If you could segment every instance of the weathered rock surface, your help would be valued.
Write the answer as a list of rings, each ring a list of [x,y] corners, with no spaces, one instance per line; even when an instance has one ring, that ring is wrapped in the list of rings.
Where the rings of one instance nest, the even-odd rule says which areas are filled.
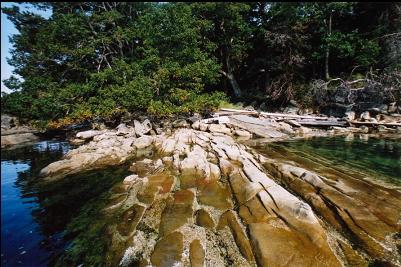
[[[93,138],[93,137],[104,133],[106,131],[92,130],[87,130],[89,131],[80,132],[76,134],[76,137],[80,139],[84,139],[85,140]]]
[[[38,131],[27,126],[20,124],[18,118],[4,114],[1,117],[1,148],[12,147],[16,145],[20,145],[27,144],[38,141],[39,137],[34,134],[39,132]]]
[[[29,143],[34,142],[39,140],[39,138],[35,135],[32,133],[20,133],[16,134],[12,134],[4,136],[2,134],[1,139],[1,148],[9,147],[25,143]]]
[[[325,173],[324,177],[316,173],[294,165],[292,161],[284,162],[276,160],[266,160],[264,164],[271,174],[279,179],[281,183],[294,192],[311,205],[317,213],[321,216],[340,233],[345,236],[351,236],[354,243],[361,251],[374,258],[393,263],[397,265],[401,263],[401,253],[395,253],[398,240],[394,235],[401,230],[400,220],[401,210],[401,194],[399,190],[387,188],[377,184],[371,184],[355,173],[346,174],[321,165],[316,162],[303,161],[297,164],[308,166]],[[350,254],[353,250],[348,248],[339,242],[339,246],[344,248],[343,252],[346,258],[354,259],[356,257]]]
[[[146,134],[149,133],[152,128],[152,126],[149,120],[147,119],[141,123],[139,121],[135,120],[134,123],[135,132],[137,136],[141,136]]]
[[[42,170],[42,176],[59,177],[79,171],[119,164],[133,157],[142,157],[129,167],[134,174],[127,177],[121,182],[121,190],[105,210],[121,210],[121,219],[110,229],[115,229],[108,253],[113,264],[149,266],[351,266],[355,263],[362,264],[375,260],[395,265],[400,262],[395,233],[400,232],[401,192],[370,185],[364,180],[330,171],[328,177],[323,177],[312,171],[307,170],[284,158],[274,162],[232,138],[252,124],[251,133],[270,138],[283,138],[293,133],[293,127],[305,132],[307,128],[266,120],[270,125],[262,125],[253,118],[237,115],[213,125],[213,120],[194,121],[192,128],[178,128],[171,134],[149,135],[138,134],[140,127],[121,127],[116,131],[106,131],[93,137],[93,141],[69,152],[62,160],[51,164]],[[150,150],[152,156],[144,159],[141,150]]]
[[[93,138],[93,141],[87,144],[81,146],[76,149],[72,150],[65,155],[62,160],[53,163],[41,170],[40,175],[51,179],[60,178],[70,174],[82,171],[100,168],[108,166],[118,165],[125,162],[129,158],[133,156],[133,154],[136,150],[134,143],[136,140],[141,148],[148,145],[149,141],[148,139],[146,141],[142,140],[139,142],[134,137],[118,136],[116,131],[98,132],[100,131],[91,131],[82,134],[78,133],[76,137],[87,138]],[[146,138],[151,138],[146,136]]]

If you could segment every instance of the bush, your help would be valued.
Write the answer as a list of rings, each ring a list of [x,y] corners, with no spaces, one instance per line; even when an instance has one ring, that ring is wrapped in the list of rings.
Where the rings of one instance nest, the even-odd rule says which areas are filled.
[[[147,111],[153,115],[157,117],[164,117],[169,116],[173,114],[189,114],[197,112],[198,113],[203,113],[217,109],[222,101],[227,101],[227,98],[224,93],[220,92],[216,92],[209,94],[197,94],[191,91],[179,90],[171,90],[171,95],[164,100],[152,100]]]

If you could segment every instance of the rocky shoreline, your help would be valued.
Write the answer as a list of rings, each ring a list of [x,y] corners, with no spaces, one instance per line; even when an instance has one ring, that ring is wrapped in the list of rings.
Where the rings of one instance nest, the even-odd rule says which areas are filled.
[[[129,169],[134,173],[124,179],[114,199],[104,212],[109,213],[117,210],[124,215],[111,227],[107,266],[138,264],[142,266],[365,266],[371,263],[401,266],[401,257],[399,251],[401,240],[397,233],[401,232],[401,192],[399,188],[391,188],[369,183],[352,175],[335,172],[328,168],[324,177],[289,159],[276,159],[260,153],[246,144],[253,136],[272,141],[319,136],[352,134],[366,132],[366,128],[314,129],[288,123],[242,115],[233,115],[201,120],[175,122],[172,128],[163,130],[153,127],[150,121],[134,121],[132,126],[121,124],[115,129],[93,130],[78,133],[70,140],[79,147],[67,153],[62,160],[53,163],[42,169],[41,176],[47,181],[53,181],[75,173],[122,164],[134,160]]]
[[[39,131],[25,125],[20,124],[18,118],[6,115],[1,115],[1,148],[13,147],[24,144],[29,144],[38,141],[39,137],[36,135]]]

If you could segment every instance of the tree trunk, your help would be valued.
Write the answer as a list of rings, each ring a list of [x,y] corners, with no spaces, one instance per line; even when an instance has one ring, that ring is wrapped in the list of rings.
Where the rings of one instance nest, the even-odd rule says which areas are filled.
[[[226,59],[227,73],[223,71],[222,72],[229,81],[232,87],[235,97],[241,97],[242,93],[242,92],[235,78],[233,73],[232,68],[229,61],[228,56],[226,56]]]
[[[330,54],[329,44],[327,44],[325,58],[325,78],[327,81],[330,77],[329,72],[329,52]],[[330,14],[328,24],[328,37],[332,36],[331,35],[332,29],[332,14],[330,11]]]

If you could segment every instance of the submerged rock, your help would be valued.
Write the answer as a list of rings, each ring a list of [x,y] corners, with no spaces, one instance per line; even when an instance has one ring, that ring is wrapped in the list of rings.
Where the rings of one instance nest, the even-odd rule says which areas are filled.
[[[139,155],[139,150],[147,148],[152,156],[134,162],[129,168],[134,173],[121,181],[121,192],[113,198],[113,204],[106,210],[119,212],[121,219],[108,228],[115,229],[109,249],[122,265],[183,266],[334,266],[350,265],[354,262],[365,262],[357,256],[364,255],[370,259],[387,260],[391,251],[396,251],[393,234],[400,230],[399,221],[401,197],[399,192],[369,187],[372,196],[361,186],[367,181],[355,181],[350,178],[346,180],[339,173],[333,173],[331,177],[324,177],[291,163],[276,162],[264,157],[251,148],[237,142],[230,134],[242,126],[250,124],[254,119],[239,117],[230,120],[229,127],[224,124],[204,124],[200,122],[192,128],[201,129],[206,127],[210,132],[186,128],[180,128],[171,133],[152,136],[143,135],[138,138],[129,134],[118,135],[116,131],[108,131],[94,137],[91,142],[71,151],[60,161],[51,164],[41,171],[43,176],[55,177],[89,169],[119,164]],[[281,130],[271,131],[269,136],[288,136],[281,131],[290,131],[289,124],[269,122],[271,129],[281,126]],[[349,244],[356,246],[362,252],[351,253],[352,248]],[[309,128],[299,127],[297,131],[308,132]],[[256,127],[256,132],[268,129]]]

